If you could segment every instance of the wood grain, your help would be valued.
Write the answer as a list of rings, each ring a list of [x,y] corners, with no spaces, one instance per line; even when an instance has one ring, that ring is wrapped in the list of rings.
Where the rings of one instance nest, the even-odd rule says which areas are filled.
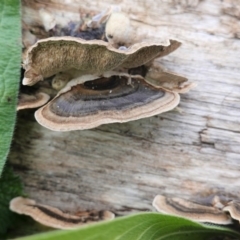
[[[236,1],[203,0],[199,1],[150,1],[131,0],[81,1],[81,5],[76,0],[72,0],[72,8],[95,10],[104,9],[113,4],[119,4],[124,12],[130,14],[133,26],[137,29],[137,34],[161,40],[165,38],[177,38],[183,42],[182,47],[174,53],[159,60],[160,64],[166,69],[186,76],[189,80],[198,83],[198,87],[181,97],[180,109],[149,118],[122,124],[111,124],[102,126],[92,130],[68,132],[53,132],[42,127],[34,120],[32,111],[24,111],[19,113],[17,126],[9,160],[23,180],[26,192],[30,197],[42,203],[54,206],[68,211],[75,212],[80,209],[106,209],[113,210],[119,214],[125,214],[134,211],[144,211],[152,209],[151,203],[155,195],[159,194],[171,197],[174,196],[192,200],[206,201],[216,193],[230,199],[239,198],[240,174],[240,52],[240,9]],[[53,8],[56,0],[51,2]]]

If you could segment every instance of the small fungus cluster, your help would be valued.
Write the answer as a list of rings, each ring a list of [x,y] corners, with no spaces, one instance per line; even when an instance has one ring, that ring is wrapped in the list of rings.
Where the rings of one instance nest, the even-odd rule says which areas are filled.
[[[207,206],[179,198],[169,198],[161,195],[157,195],[154,199],[152,204],[155,209],[159,212],[166,214],[179,216],[187,218],[198,222],[209,223],[224,225],[232,224],[234,219],[240,222],[240,203],[235,201],[223,201],[216,195],[212,200],[211,206]]]
[[[88,32],[104,26],[105,32],[105,41],[100,39],[86,40],[77,37],[67,36],[52,37],[39,40],[25,51],[23,59],[24,77],[21,84],[31,86],[41,85],[46,81],[51,81],[51,86],[55,93],[49,96],[39,90],[33,94],[20,93],[18,109],[42,107],[36,111],[35,118],[42,126],[55,131],[64,131],[88,129],[96,127],[102,124],[118,122],[125,122],[148,117],[171,110],[179,104],[180,98],[179,93],[184,93],[190,90],[195,84],[188,83],[186,78],[164,71],[153,61],[170,53],[177,49],[182,44],[176,40],[169,40],[164,43],[145,41],[133,42],[130,37],[132,30],[129,19],[125,14],[108,10],[94,17],[88,25]],[[116,24],[121,25],[116,32]]]

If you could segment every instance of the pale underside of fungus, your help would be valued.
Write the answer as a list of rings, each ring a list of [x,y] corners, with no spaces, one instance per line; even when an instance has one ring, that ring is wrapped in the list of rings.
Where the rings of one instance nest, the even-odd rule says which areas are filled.
[[[206,206],[199,204],[179,198],[168,198],[161,195],[157,195],[154,199],[153,201],[153,205],[156,210],[162,213],[171,215],[175,215],[191,219],[195,221],[202,222],[218,224],[224,225],[231,224],[232,222],[231,218],[229,215],[222,211],[216,208],[210,206]]]
[[[112,212],[108,211],[90,211],[80,212],[76,215],[72,215],[67,213],[65,213],[58,209],[53,207],[36,203],[36,201],[31,199],[21,197],[17,197],[12,199],[10,203],[10,210],[16,213],[21,214],[27,215],[31,217],[36,221],[46,226],[59,229],[74,229],[85,224],[96,222],[104,220],[111,220],[116,216]]]
[[[121,75],[112,75],[105,77],[84,76],[84,80],[81,78],[74,82],[69,82],[58,94],[55,98],[46,105],[36,111],[35,116],[37,121],[42,125],[52,130],[59,131],[64,131],[88,129],[96,127],[102,124],[117,122],[125,122],[135,120],[141,118],[148,117],[168,111],[174,108],[178,105],[180,99],[179,94],[173,92],[169,92],[162,89],[156,88],[150,85],[139,76],[132,76],[129,84],[129,76],[123,74]]]

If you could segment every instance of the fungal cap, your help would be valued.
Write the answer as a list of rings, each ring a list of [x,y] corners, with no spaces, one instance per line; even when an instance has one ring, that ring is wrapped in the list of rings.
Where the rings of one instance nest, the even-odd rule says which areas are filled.
[[[63,131],[80,130],[93,128],[103,124],[119,122],[121,123],[148,117],[168,111],[174,108],[178,105],[180,98],[178,94],[154,87],[145,82],[144,78],[130,76],[126,74],[122,74],[118,75],[104,75],[100,77],[89,75],[70,81],[58,94],[55,98],[46,105],[36,111],[35,116],[36,120],[43,126],[55,131]]]
[[[222,210],[226,212],[229,212],[232,218],[239,221],[240,223],[240,204],[239,202],[231,201],[222,209]]]
[[[200,222],[205,222],[224,225],[232,223],[231,218],[225,213],[213,207],[207,206],[202,205],[194,203],[193,202],[178,198],[167,198],[161,195],[158,195],[154,198],[153,205],[159,212],[167,214],[180,216],[183,217]]]
[[[41,204],[37,204],[36,201],[26,198],[21,197],[17,197],[12,199],[10,203],[10,210],[19,214],[27,215],[31,217],[36,221],[42,224],[53,228],[62,229],[74,229],[82,225],[103,220],[110,220],[115,217],[113,213],[109,211],[93,211],[78,213],[78,215],[73,215],[65,213],[60,210],[56,208]]]
[[[36,203],[36,201],[31,199],[21,197],[17,197],[13,199],[12,199],[10,203],[10,210],[19,214],[24,214],[26,211],[28,207],[29,204],[29,206],[31,205],[35,205]]]
[[[50,98],[51,97],[47,94],[42,92],[39,92],[35,94],[28,94],[20,93],[19,96],[17,108],[17,112],[19,110],[32,108],[36,108],[41,106],[48,102],[48,101]]]
[[[163,43],[149,42],[136,43],[126,50],[116,49],[108,43],[100,40],[91,40],[87,41],[79,38],[69,37],[52,37],[40,40],[28,49],[25,57],[23,66],[25,70],[23,82],[23,85],[33,85],[39,81],[43,80],[60,72],[65,72],[71,69],[79,70],[83,74],[95,74],[100,75],[105,72],[110,71],[118,67],[128,68],[134,68],[142,65],[150,61],[159,55],[169,53],[169,49],[173,48],[172,44],[176,44],[176,41],[167,41]],[[65,54],[67,51],[69,54]]]
[[[150,84],[158,88],[164,88],[164,89],[180,93],[186,93],[192,89],[192,88],[196,87],[196,83],[187,82],[187,78],[184,77],[176,74],[164,71],[152,72],[150,71],[146,73],[145,80]]]

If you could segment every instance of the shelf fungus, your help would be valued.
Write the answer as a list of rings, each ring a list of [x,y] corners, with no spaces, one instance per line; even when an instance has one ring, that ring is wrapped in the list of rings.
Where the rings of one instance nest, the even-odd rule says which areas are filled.
[[[45,104],[49,101],[50,97],[48,94],[42,92],[38,92],[36,93],[28,94],[24,93],[20,93],[18,99],[17,111],[18,110],[33,108],[36,108],[41,106]]]
[[[43,80],[60,72],[75,70],[78,70],[82,75],[89,74],[101,75],[105,72],[110,71],[118,67],[128,68],[128,69],[140,66],[150,61],[156,57],[163,55],[167,52],[180,44],[177,40],[171,40],[164,43],[153,43],[143,42],[135,44],[125,50],[116,49],[110,44],[101,40],[89,40],[89,41],[78,38],[70,37],[53,37],[40,40],[38,42],[28,49],[23,61],[23,66],[25,70],[23,81],[23,85],[33,85],[39,81]]]
[[[35,117],[38,122],[45,127],[57,131],[64,131],[88,129],[96,127],[102,124],[117,122],[125,122],[148,117],[168,111],[174,108],[178,105],[180,98],[178,93],[170,92],[153,86],[145,82],[143,78],[139,76],[119,75],[111,75],[99,77],[90,75],[81,77],[75,80],[70,81],[57,95],[55,98],[46,105],[36,111]]]
[[[169,198],[159,195],[158,195],[154,198],[153,205],[157,211],[167,214],[171,215],[175,215],[187,218],[196,221],[201,222],[218,224],[223,225],[231,224],[232,222],[231,218],[229,215],[222,211],[216,208],[210,206],[206,206],[194,203],[183,199],[177,198]]]
[[[180,98],[179,93],[186,93],[195,85],[187,82],[186,78],[154,68],[154,60],[169,54],[182,45],[179,41],[171,39],[165,42],[152,42],[148,40],[139,42],[137,38],[128,38],[134,35],[134,30],[131,26],[128,16],[116,10],[109,8],[109,9],[93,17],[89,24],[84,27],[92,30],[103,27],[107,42],[100,39],[88,40],[70,36],[52,37],[39,40],[27,50],[23,57],[23,66],[25,70],[22,84],[31,86],[37,84],[46,82],[46,78],[52,79],[51,87],[56,93],[50,95],[53,99],[46,105],[36,111],[35,116],[37,121],[46,128],[57,131],[66,131],[88,129],[104,124],[118,122],[126,122],[156,115],[173,109],[179,104]],[[120,27],[116,30],[117,23]],[[114,72],[113,76],[108,74]]]
[[[240,223],[240,203],[235,201],[230,201],[230,202],[225,205],[227,206],[225,206],[221,209],[225,212],[229,212],[229,213],[233,219],[238,220]]]
[[[146,72],[145,76],[144,77],[147,82],[157,88],[164,88],[164,89],[180,93],[186,93],[196,86],[196,84],[191,82],[188,82],[188,79],[182,76],[169,72],[162,70],[159,66],[155,66],[152,64],[153,66],[150,66]]]
[[[65,213],[58,209],[53,207],[36,203],[36,201],[26,198],[21,197],[17,197],[12,199],[10,203],[10,210],[16,213],[21,214],[27,215],[31,217],[36,221],[46,226],[59,229],[74,229],[85,224],[96,222],[104,220],[111,220],[116,216],[112,212],[108,211],[92,211],[80,212],[76,215],[72,215],[67,213]]]

